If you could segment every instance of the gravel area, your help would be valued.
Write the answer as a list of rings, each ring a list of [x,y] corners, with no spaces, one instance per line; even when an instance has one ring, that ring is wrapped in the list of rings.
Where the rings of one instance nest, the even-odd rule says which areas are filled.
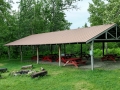
[[[111,70],[120,69],[120,60],[116,60],[116,62],[112,61],[109,61],[105,60],[107,61],[102,61],[99,59],[94,59],[94,68],[99,68],[107,70]],[[81,66],[78,68],[85,69],[91,69],[91,64],[90,60],[86,61],[88,62],[88,64],[83,66]]]
[[[94,59],[94,68],[98,68],[107,70],[111,70],[120,69],[120,60],[116,60],[116,62],[112,61],[102,61],[99,59]],[[85,61],[87,61],[87,64],[85,65],[80,65],[79,68],[82,69],[91,69],[91,60],[90,59]],[[49,62],[45,61],[47,62],[40,61],[39,64],[48,64],[55,65],[59,66],[59,63],[57,62]],[[61,62],[61,66],[67,67],[77,68],[73,65],[68,65],[64,66],[63,62],[62,64]]]

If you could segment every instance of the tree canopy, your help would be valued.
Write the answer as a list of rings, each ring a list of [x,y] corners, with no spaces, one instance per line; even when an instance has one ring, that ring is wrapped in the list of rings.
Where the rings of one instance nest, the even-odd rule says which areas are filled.
[[[73,3],[75,3],[81,0],[19,0],[19,2],[17,2],[19,5],[18,11],[14,11],[12,10],[12,6],[13,0],[0,0],[0,36],[1,37],[0,42],[0,55],[4,55],[4,53],[7,53],[7,48],[3,45],[7,43],[21,38],[32,34],[36,34],[40,33],[56,31],[61,30],[69,29],[71,24],[70,22],[65,19],[65,14],[64,10],[75,9],[78,7]],[[17,49],[18,48],[14,49],[17,50]]]
[[[119,11],[120,7],[120,1],[118,0],[92,0],[92,3],[89,3],[89,7],[88,10],[90,14],[90,17],[88,18],[91,25],[91,26],[96,25],[107,24],[114,23],[118,23],[116,24],[120,25],[120,19],[119,21],[120,17],[120,9]]]

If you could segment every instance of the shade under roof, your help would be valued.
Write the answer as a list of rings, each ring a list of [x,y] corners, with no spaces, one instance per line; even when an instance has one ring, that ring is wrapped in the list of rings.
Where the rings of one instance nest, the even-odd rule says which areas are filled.
[[[113,27],[117,25],[115,24],[109,24],[107,25],[103,25],[95,26],[84,28],[75,29],[71,30],[58,31],[54,32],[50,32],[46,33],[38,34],[31,35],[18,40],[14,41],[10,43],[6,44],[6,46],[19,45],[38,45],[53,44],[58,44],[73,43],[88,43],[90,42],[101,35],[102,34]]]

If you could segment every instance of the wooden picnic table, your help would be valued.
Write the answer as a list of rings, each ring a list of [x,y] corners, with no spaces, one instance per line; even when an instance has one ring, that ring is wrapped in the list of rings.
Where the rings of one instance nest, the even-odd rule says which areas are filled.
[[[45,61],[50,61],[48,62],[56,61],[56,60],[58,57],[58,55],[56,54],[49,54],[51,55],[43,56],[42,60]]]
[[[82,64],[86,64],[86,61],[81,59],[82,58],[68,58],[70,59],[65,59],[67,60],[65,64],[64,65],[65,67],[68,63],[70,65],[71,64],[78,68],[78,65]]]
[[[49,56],[43,56],[42,61],[47,61],[52,62],[52,57],[48,55]]]
[[[31,57],[31,60],[37,60],[37,56],[35,55]],[[39,59],[42,59],[43,57],[43,55],[39,55]]]
[[[73,54],[63,54],[65,55],[61,56],[61,62],[66,63],[69,58],[71,58],[75,57],[73,58],[77,57]],[[59,56],[56,60],[57,63],[59,60]]]
[[[108,54],[104,55],[101,59],[102,61],[107,60],[111,60],[115,62],[117,61],[115,60],[117,56],[116,54]]]

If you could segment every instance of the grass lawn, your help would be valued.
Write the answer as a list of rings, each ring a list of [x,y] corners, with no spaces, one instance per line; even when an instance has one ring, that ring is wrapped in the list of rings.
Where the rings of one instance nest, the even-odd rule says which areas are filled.
[[[9,72],[4,73],[0,74],[2,75],[2,78],[0,78],[0,90],[119,90],[120,88],[120,70],[109,70],[95,69],[94,71],[88,70],[83,70],[72,67],[65,67],[61,66],[61,67],[55,65],[47,64],[36,64],[36,62],[25,62],[21,63],[19,60],[13,61],[4,60],[0,60],[0,68],[6,67],[9,71]],[[9,73],[13,71],[17,71],[20,70],[23,65],[27,65],[31,64],[35,67],[34,68],[33,70],[35,70],[39,71],[41,66],[42,67],[44,68],[48,71],[48,75],[43,77],[34,78],[34,79],[29,76],[24,75],[20,76],[10,76]]]

